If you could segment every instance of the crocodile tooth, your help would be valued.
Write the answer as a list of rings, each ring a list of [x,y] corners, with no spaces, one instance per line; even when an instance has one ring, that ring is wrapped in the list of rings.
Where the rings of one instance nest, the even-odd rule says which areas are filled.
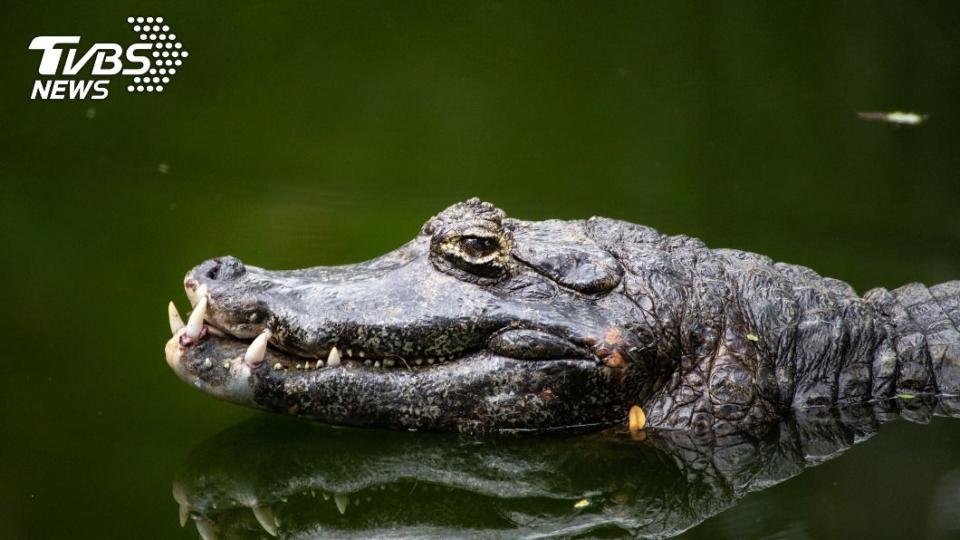
[[[204,518],[197,518],[195,521],[196,528],[202,540],[217,540],[218,537],[216,528],[213,522]]]
[[[277,520],[271,508],[266,505],[259,505],[252,508],[255,518],[268,534],[272,536],[277,536]]]
[[[374,367],[376,368],[380,368],[381,367],[381,363],[379,361],[375,361],[374,363]]]
[[[168,316],[171,333],[174,334],[182,328],[184,327],[184,323],[174,303],[171,300],[168,305]]]
[[[353,353],[352,349],[349,349],[349,347],[346,351],[347,356],[352,358],[353,357]]]
[[[193,311],[191,313],[186,326],[184,334],[191,339],[198,339],[203,328],[207,305],[207,296],[201,297]]]
[[[361,358],[361,359],[365,357],[365,352],[363,351],[359,351],[358,354],[359,358]]]
[[[273,369],[276,370],[281,370],[283,367],[284,366],[280,363],[278,362],[273,365]]]
[[[383,365],[386,367],[393,367],[395,363],[395,360],[391,358],[387,358],[383,360]]]
[[[185,526],[188,520],[189,516],[190,508],[187,504],[179,503],[179,522],[181,527]]]
[[[265,330],[259,335],[258,335],[248,347],[243,358],[245,363],[252,366],[257,365],[264,360],[267,348],[267,345],[272,334],[270,330]]]
[[[334,494],[334,500],[337,508],[341,515],[345,514],[347,508],[350,501],[349,496],[345,494]]]
[[[418,365],[422,365],[423,361],[423,359],[421,358],[416,358],[414,361],[415,364]]]
[[[341,361],[339,352],[335,346],[332,347],[328,356],[327,363],[328,366],[336,366],[340,365]]]
[[[435,362],[434,358],[430,357],[432,358],[427,358],[426,361],[429,364],[433,364]]]
[[[319,359],[318,358],[315,368],[318,369],[324,367],[324,361]]]
[[[307,370],[312,369],[311,366],[310,362],[305,362],[304,365],[304,369]]]

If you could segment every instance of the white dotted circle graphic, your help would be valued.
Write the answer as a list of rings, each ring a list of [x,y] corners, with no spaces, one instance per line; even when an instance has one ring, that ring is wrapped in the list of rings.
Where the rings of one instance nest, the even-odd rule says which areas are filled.
[[[142,74],[128,79],[133,83],[126,86],[128,92],[132,93],[153,92],[162,92],[167,84],[172,81],[172,76],[178,72],[173,66],[179,67],[183,65],[183,59],[189,56],[182,43],[177,40],[177,35],[171,31],[172,27],[168,24],[164,24],[164,18],[157,16],[128,16],[126,20],[138,37],[142,48],[152,49],[149,53],[149,61],[142,69]]]

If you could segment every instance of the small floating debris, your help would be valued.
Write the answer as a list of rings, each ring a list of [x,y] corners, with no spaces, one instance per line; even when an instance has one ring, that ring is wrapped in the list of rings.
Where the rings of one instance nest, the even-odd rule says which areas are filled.
[[[917,397],[913,394],[909,393],[898,393],[895,397],[900,399],[907,400],[911,400],[916,398]]]
[[[646,419],[645,414],[641,408],[641,407],[635,405],[629,410],[628,419],[628,427],[631,432],[636,432],[641,430],[645,427]]]
[[[927,119],[927,115],[912,112],[896,111],[888,112],[868,111],[866,112],[858,112],[857,117],[863,120],[883,122],[901,125],[917,126],[923,123]]]
[[[759,337],[755,334],[751,333],[747,333],[749,334],[746,334],[746,339],[753,342],[757,342],[759,341]]]
[[[581,509],[586,507],[590,505],[591,504],[589,500],[585,498],[578,501],[574,504],[574,508],[577,509]]]

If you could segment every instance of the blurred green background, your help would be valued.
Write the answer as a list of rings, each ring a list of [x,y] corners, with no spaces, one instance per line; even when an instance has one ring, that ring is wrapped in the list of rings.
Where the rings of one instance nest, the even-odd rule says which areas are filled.
[[[229,253],[258,266],[285,268],[352,262],[375,256],[412,238],[426,218],[456,201],[476,195],[526,219],[611,216],[699,237],[712,246],[753,250],[846,280],[858,289],[960,278],[960,4],[953,2],[744,3],[740,2],[252,2],[231,4],[184,2],[7,2],[0,13],[0,230],[4,336],[0,462],[0,538],[163,538],[196,536],[178,528],[169,483],[194,444],[254,413],[206,397],[179,383],[162,360],[168,299],[187,307],[180,278],[200,260]],[[796,490],[790,513],[810,536],[863,535],[901,537],[928,529],[930,482],[959,466],[960,426],[941,420],[928,427],[901,425],[779,490]],[[36,35],[82,35],[83,42],[133,42],[127,15],[162,15],[192,54],[162,95],[127,94],[116,77],[106,101],[30,101],[40,54],[26,47]],[[711,537],[733,536],[763,508],[762,493],[706,526]],[[899,110],[929,114],[928,122],[912,129],[857,120],[856,112]],[[896,504],[897,511],[876,506],[883,489]],[[863,473],[870,465],[890,475]]]

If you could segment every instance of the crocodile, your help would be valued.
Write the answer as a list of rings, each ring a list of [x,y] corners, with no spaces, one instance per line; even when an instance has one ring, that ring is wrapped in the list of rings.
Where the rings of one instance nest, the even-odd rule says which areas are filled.
[[[450,206],[426,222],[414,240],[378,258],[358,264],[282,271],[263,270],[229,255],[205,261],[186,273],[184,288],[193,308],[185,324],[171,301],[168,318],[173,335],[165,347],[167,362],[182,380],[204,392],[232,402],[333,424],[414,430],[482,433],[597,429],[626,422],[631,410],[640,410],[647,428],[723,433],[761,431],[791,411],[868,403],[900,396],[958,396],[960,386],[960,280],[927,287],[916,282],[893,290],[875,288],[860,297],[850,285],[806,268],[745,251],[709,248],[695,237],[663,234],[650,227],[608,218],[531,221],[515,220],[493,205],[475,198]]]

